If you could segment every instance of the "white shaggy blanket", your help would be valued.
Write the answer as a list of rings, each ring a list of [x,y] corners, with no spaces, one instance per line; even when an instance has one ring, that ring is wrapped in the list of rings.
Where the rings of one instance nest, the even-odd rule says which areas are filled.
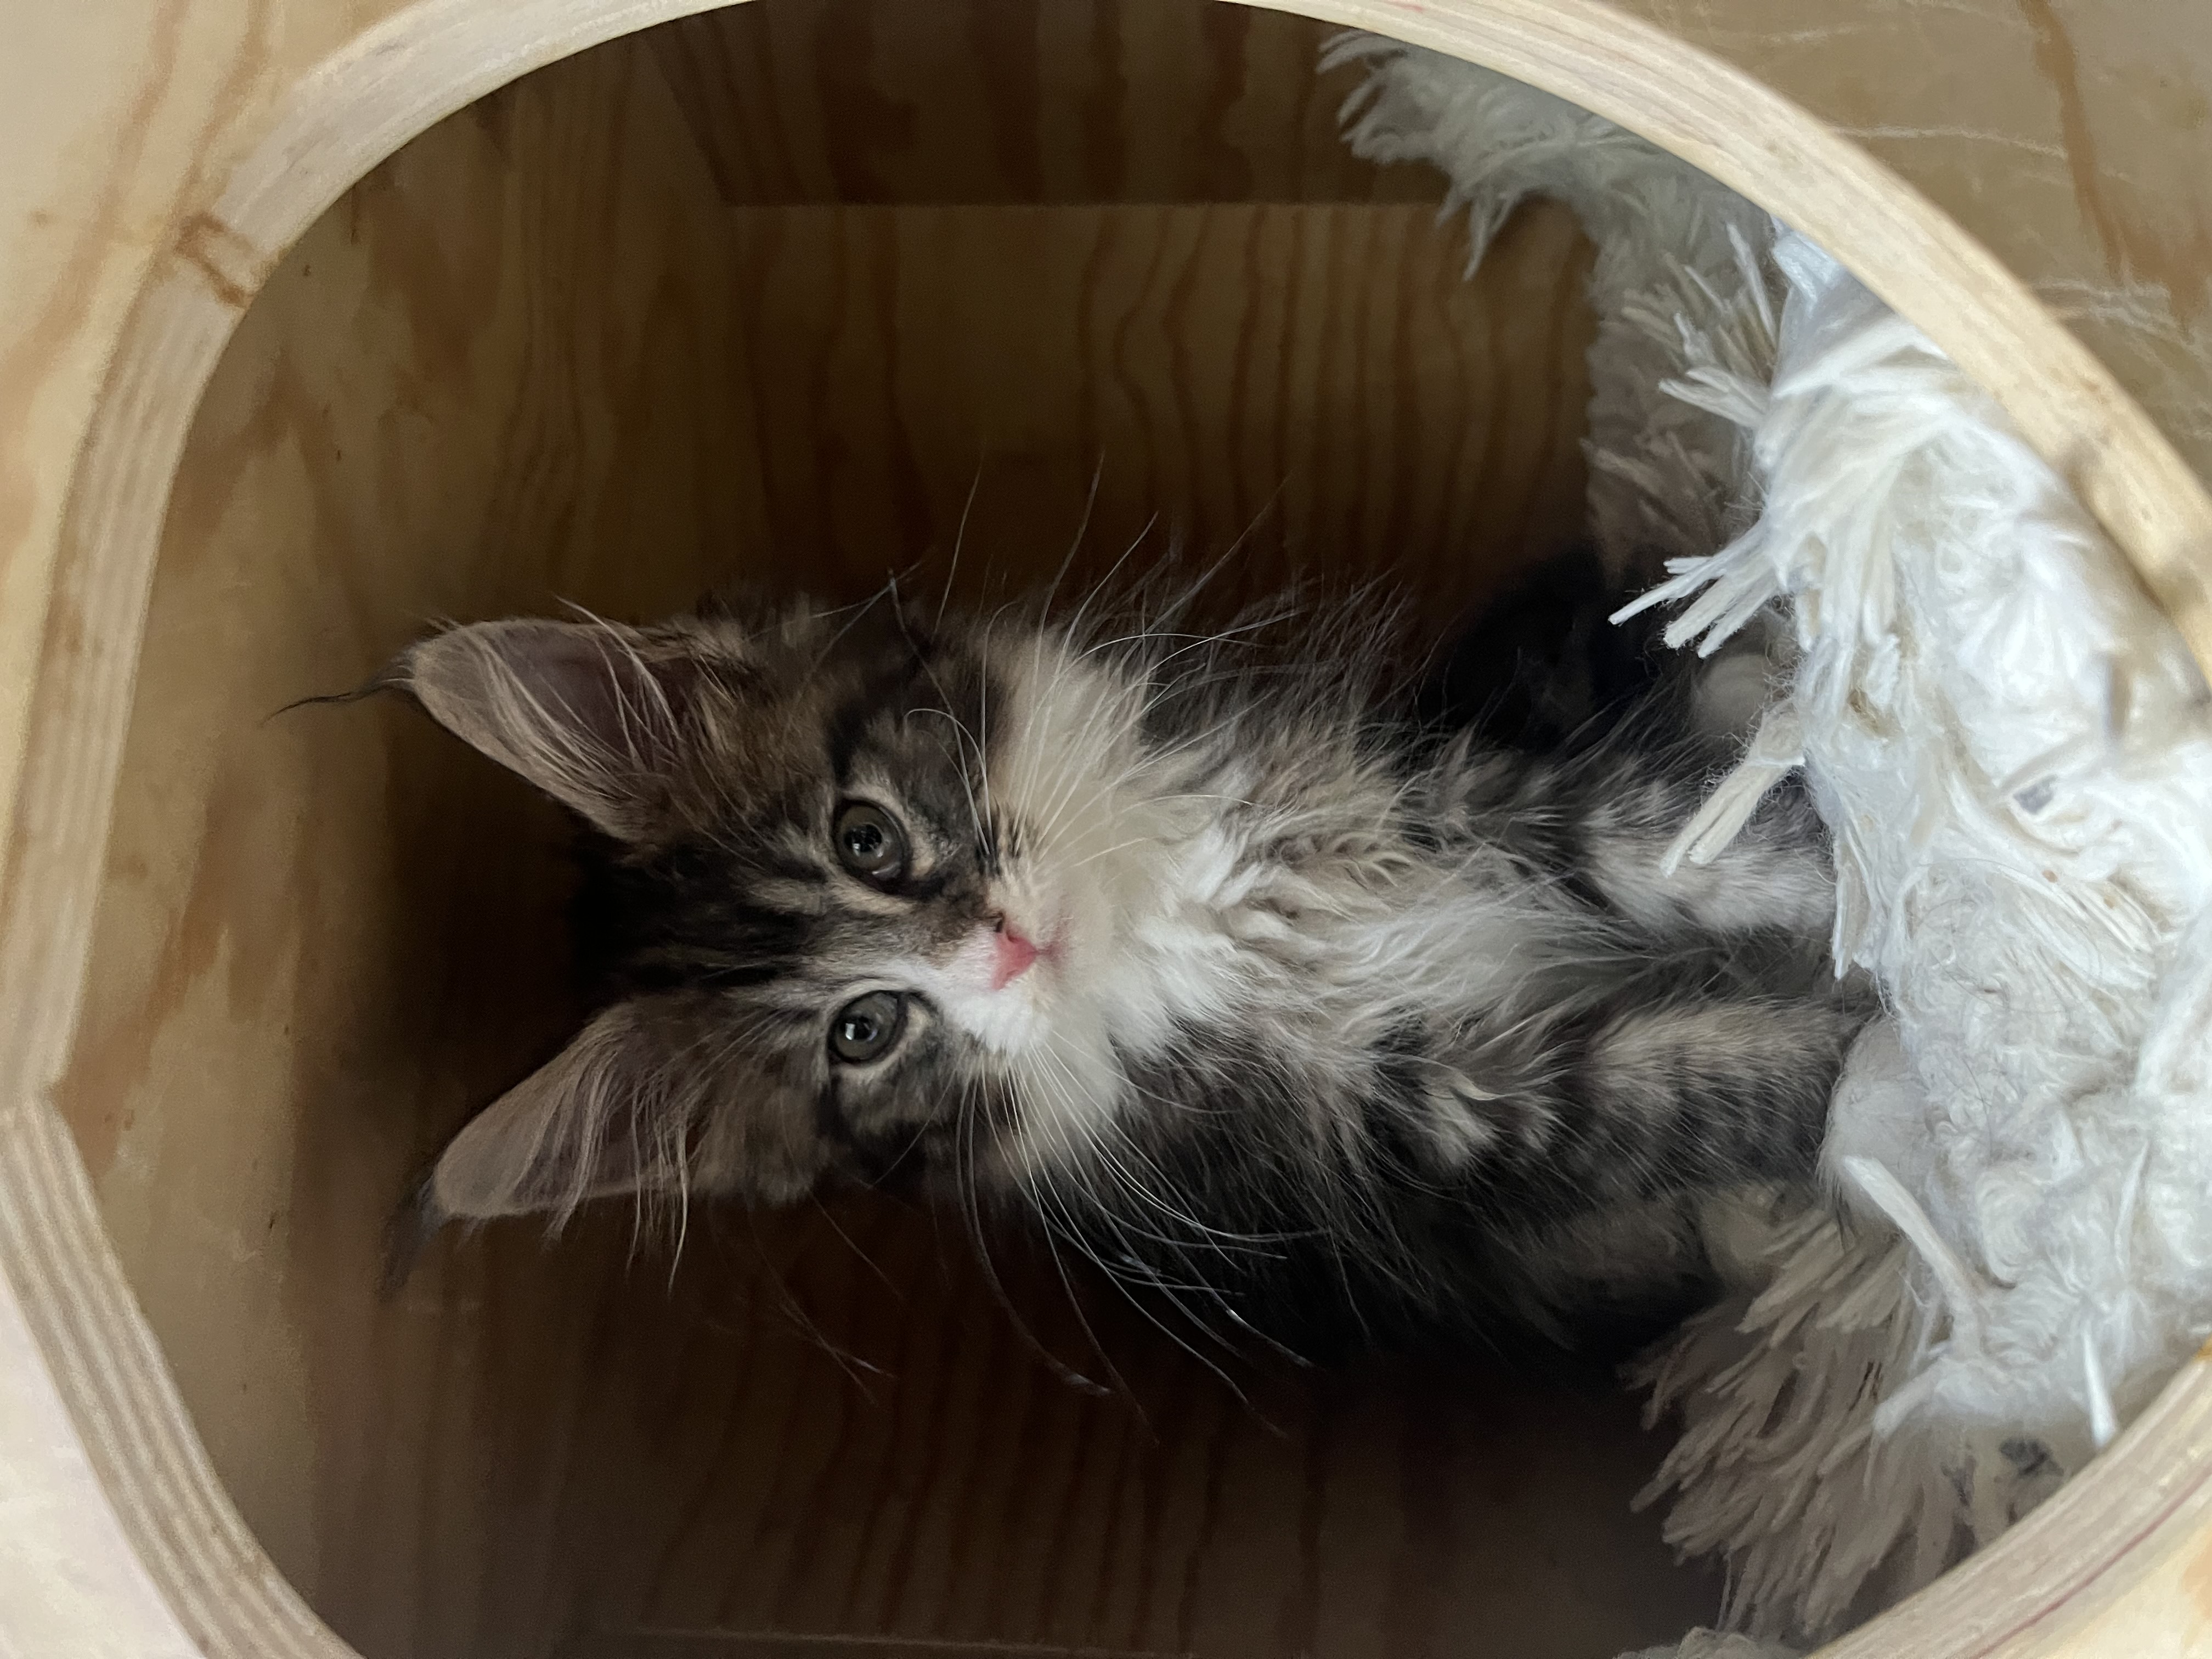
[[[1482,243],[1524,195],[1565,198],[1598,241],[1591,515],[1620,569],[1656,544],[1674,574],[1644,602],[1683,606],[1668,636],[1709,653],[1747,623],[1784,625],[1757,737],[1677,846],[1693,862],[1717,852],[1776,780],[1802,767],[1834,834],[1839,878],[1834,953],[1877,975],[1890,1012],[1863,1036],[1837,1093],[1825,1158],[1836,1204],[1769,1218],[1723,1244],[1742,1292],[1655,1355],[1643,1377],[1682,1432],[1650,1497],[1671,1494],[1669,1540],[1728,1561],[1727,1625],[1760,1638],[1818,1641],[1919,1585],[2027,1513],[2118,1431],[2212,1328],[2212,738],[2206,687],[2182,642],[2069,492],[1974,383],[1819,250],[1666,154],[1556,99],[1461,62],[1358,37],[1333,50],[1369,61],[1371,78],[1346,112],[1356,150],[1442,167]],[[1698,1632],[1681,1655],[1753,1653]]]

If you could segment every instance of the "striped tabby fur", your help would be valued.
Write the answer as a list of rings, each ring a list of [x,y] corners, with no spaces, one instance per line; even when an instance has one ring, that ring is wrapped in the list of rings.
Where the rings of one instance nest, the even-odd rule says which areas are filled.
[[[1641,1332],[1697,1300],[1709,1275],[1704,1224],[1715,1204],[1812,1180],[1832,1083],[1869,1001],[1826,965],[1832,880],[1811,803],[1782,790],[1716,864],[1662,878],[1662,853],[1729,756],[1729,738],[1703,732],[1687,676],[1606,647],[1570,562],[1547,572],[1468,642],[1419,698],[1396,695],[1381,663],[1395,631],[1368,617],[1322,629],[1277,622],[1192,640],[1172,624],[1012,610],[975,617],[888,599],[856,612],[714,607],[650,628],[513,620],[458,629],[417,644],[387,672],[443,725],[569,806],[585,827],[579,931],[599,1009],[567,1050],[465,1127],[424,1187],[423,1220],[568,1211],[599,1195],[789,1202],[835,1183],[913,1183],[978,1215],[1016,1213],[1212,1329],[1252,1329],[1310,1352],[1338,1341],[1491,1343],[1516,1330],[1580,1346]]]

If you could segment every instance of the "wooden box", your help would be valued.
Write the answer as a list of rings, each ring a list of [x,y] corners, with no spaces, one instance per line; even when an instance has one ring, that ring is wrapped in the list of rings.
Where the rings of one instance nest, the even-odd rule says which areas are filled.
[[[642,618],[738,573],[852,599],[896,574],[980,596],[1055,569],[1237,550],[1231,586],[1313,573],[1387,574],[1449,611],[1572,531],[1580,514],[1588,246],[1558,209],[1522,213],[1472,281],[1435,177],[1354,161],[1334,132],[1347,78],[1316,76],[1318,45],[1346,22],[1458,52],[1554,89],[1672,148],[1815,235],[1981,377],[2083,495],[2201,653],[2212,646],[2208,359],[2197,352],[2211,43],[2187,5],[2039,0],[2017,13],[1823,0],[1784,25],[1759,1],[1449,0],[1260,9],[1182,0],[1,0],[0,124],[19,162],[1,238],[0,764],[8,830],[0,1003],[0,1647],[28,1654],[528,1659],[1008,1652],[1589,1659],[1680,1634],[1716,1597],[1626,1505],[1658,1452],[1620,1398],[1413,1365],[1322,1377],[1227,1370],[1018,1255],[980,1267],[956,1226],[885,1203],[702,1219],[676,1260],[598,1215],[550,1245],[521,1226],[442,1245],[396,1300],[376,1294],[380,1230],[410,1170],[562,1029],[562,829],[545,807],[400,707],[280,708],[356,684],[429,623],[575,605]],[[2207,1382],[2198,1362],[2089,1474],[1996,1548],[1832,1650],[1851,1656],[2182,1654],[2212,1638]]]

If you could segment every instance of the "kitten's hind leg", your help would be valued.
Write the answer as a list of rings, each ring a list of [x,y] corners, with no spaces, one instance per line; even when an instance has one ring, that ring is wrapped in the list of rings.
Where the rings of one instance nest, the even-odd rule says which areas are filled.
[[[1580,543],[1540,562],[1485,607],[1470,629],[1447,645],[1419,695],[1419,713],[1425,723],[1444,729],[1475,728],[1492,742],[1527,751],[1554,751],[1630,703],[1657,678],[1662,656],[1657,626],[1642,616],[1615,625],[1609,615],[1632,597],[1610,584],[1594,547]]]
[[[1612,583],[1593,547],[1580,543],[1536,564],[1483,608],[1470,628],[1447,642],[1417,696],[1417,714],[1432,730],[1474,730],[1492,743],[1526,752],[1555,754],[1612,732],[1632,707],[1656,715],[1668,732],[1747,742],[1794,659],[1794,641],[1781,615],[1771,611],[1751,618],[1709,659],[1664,643],[1666,613],[1649,609],[1616,623],[1611,617],[1637,595]],[[1663,687],[1668,698],[1647,700]]]

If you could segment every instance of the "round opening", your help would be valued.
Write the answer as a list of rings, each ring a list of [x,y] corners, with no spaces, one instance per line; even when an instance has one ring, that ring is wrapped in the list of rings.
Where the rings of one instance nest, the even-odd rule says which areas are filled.
[[[1192,1349],[1017,1247],[979,1262],[957,1220],[865,1198],[782,1214],[696,1212],[679,1256],[636,1237],[619,1206],[548,1245],[528,1223],[442,1245],[393,1302],[377,1299],[381,1231],[413,1168],[467,1115],[538,1060],[574,1020],[562,948],[566,829],[549,806],[401,707],[280,708],[356,684],[429,624],[559,607],[646,621],[731,578],[849,603],[896,579],[973,599],[1157,560],[1221,561],[1224,601],[1305,578],[1383,577],[1449,615],[1580,525],[1588,249],[1563,210],[1524,213],[1469,281],[1463,228],[1439,219],[1440,179],[1356,162],[1334,131],[1345,81],[1316,77],[1322,24],[1198,0],[1109,0],[1075,29],[1057,6],[769,0],[617,40],[507,86],[425,132],[346,192],[268,276],[213,374],[185,447],[156,570],[76,1060],[62,1096],[121,1258],[216,1469],[258,1539],[313,1607],[368,1656],[630,1652],[638,1631],[720,1632],[735,1654],[772,1637],[1013,1644],[1144,1653],[1409,1655],[1507,1643],[1527,1656],[1611,1656],[1710,1613],[1711,1582],[1676,1567],[1629,1501],[1658,1455],[1618,1394],[1410,1364],[1310,1376]]]

